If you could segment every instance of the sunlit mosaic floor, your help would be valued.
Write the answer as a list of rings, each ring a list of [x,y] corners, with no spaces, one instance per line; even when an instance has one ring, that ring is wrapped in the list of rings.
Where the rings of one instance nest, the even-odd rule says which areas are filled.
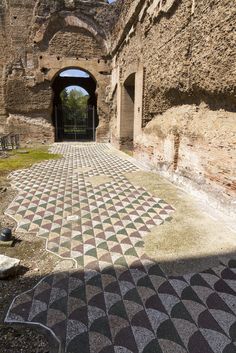
[[[57,144],[52,151],[64,154],[64,159],[48,161],[12,175],[12,182],[20,192],[6,212],[18,221],[18,231],[26,231],[45,238],[47,249],[63,258],[73,258],[77,264],[77,270],[51,275],[44,279],[32,290],[19,296],[14,300],[6,318],[7,322],[35,323],[50,329],[61,345],[61,352],[72,353],[183,353],[236,353],[236,261],[223,262],[219,267],[196,274],[180,276],[166,276],[159,265],[145,255],[143,239],[153,227],[169,222],[174,214],[174,209],[163,200],[153,197],[143,188],[134,186],[126,179],[125,174],[139,171],[135,165],[116,154],[106,144]],[[95,186],[93,182],[95,177],[100,177],[100,182]]]

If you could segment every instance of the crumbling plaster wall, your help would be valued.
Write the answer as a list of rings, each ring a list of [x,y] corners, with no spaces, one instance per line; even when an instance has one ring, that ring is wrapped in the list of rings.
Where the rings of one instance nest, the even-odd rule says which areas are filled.
[[[5,46],[4,58],[0,60],[0,66],[2,77],[0,87],[0,114],[2,129],[6,132],[12,131],[21,132],[21,142],[30,140],[38,142],[45,141],[54,142],[54,131],[51,118],[53,94],[51,87],[52,80],[57,73],[66,68],[79,68],[89,71],[97,81],[98,109],[100,123],[96,133],[99,141],[107,141],[109,137],[109,106],[105,100],[105,94],[106,88],[109,84],[109,75],[110,65],[107,47],[107,32],[113,25],[115,17],[110,14],[117,11],[116,7],[108,5],[106,1],[53,0],[30,1],[5,0],[4,10],[0,9],[0,14],[3,13],[4,21],[1,20],[1,29],[0,35],[5,34],[3,42]],[[31,130],[34,130],[33,140]],[[32,129],[28,127],[32,123]]]
[[[236,188],[236,54],[235,44],[236,9],[230,0],[197,0],[170,0],[164,3],[170,6],[167,12],[159,10],[160,1],[150,1],[134,0],[129,2],[112,34],[113,70],[119,72],[111,85],[111,97],[130,71],[141,63],[144,67],[143,120],[142,133],[134,137],[134,152],[135,156],[163,173],[172,180],[198,193],[216,206],[231,213],[235,212]],[[116,126],[117,115],[111,125],[113,144],[121,144]]]

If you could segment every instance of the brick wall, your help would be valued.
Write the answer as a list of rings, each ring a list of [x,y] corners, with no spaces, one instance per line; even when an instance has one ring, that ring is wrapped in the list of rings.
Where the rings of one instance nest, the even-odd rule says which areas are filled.
[[[6,6],[0,5],[0,125],[8,129],[6,118],[10,115],[25,117],[24,124],[31,124],[30,131],[36,130],[36,134],[31,135],[38,141],[37,135],[40,130],[34,120],[35,116],[43,119],[52,126],[52,104],[53,94],[51,86],[54,75],[64,68],[73,67],[87,69],[98,82],[97,88],[100,123],[97,136],[102,140],[108,140],[109,117],[105,94],[106,88],[109,84],[109,62],[106,42],[107,32],[114,24],[118,15],[117,4],[110,5],[105,1],[90,0],[85,2],[77,0],[73,2],[59,1],[43,0],[39,2],[28,0],[19,1],[13,0],[6,0]],[[19,129],[21,125],[18,118],[9,121],[15,122]],[[2,72],[7,73],[3,78]],[[32,117],[32,124],[28,118]],[[11,123],[11,128],[15,125]],[[47,138],[51,140],[51,135]]]
[[[127,73],[141,64],[144,68],[143,117],[143,131],[139,134],[134,135],[136,157],[151,164],[155,168],[163,172],[172,180],[185,185],[192,191],[198,191],[217,206],[226,209],[231,213],[235,205],[236,148],[235,144],[236,128],[236,83],[235,79],[236,65],[235,29],[236,23],[236,9],[230,0],[221,1],[217,0],[207,2],[203,0],[167,1],[171,6],[168,11],[140,11],[149,4],[140,0],[133,0],[128,5],[125,13],[113,32],[113,41],[112,48],[116,55],[113,61],[114,70],[119,67],[121,73],[120,82],[126,77]],[[115,122],[112,133],[114,142],[120,139]]]

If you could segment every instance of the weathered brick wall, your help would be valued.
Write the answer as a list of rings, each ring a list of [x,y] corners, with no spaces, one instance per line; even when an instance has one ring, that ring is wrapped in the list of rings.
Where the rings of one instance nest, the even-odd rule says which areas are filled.
[[[98,134],[100,140],[108,140],[109,107],[105,100],[105,94],[106,88],[109,84],[109,75],[104,76],[102,72],[109,72],[109,62],[106,42],[108,29],[114,25],[118,14],[117,4],[110,5],[105,1],[99,1],[91,0],[87,1],[47,0],[37,1],[25,0],[21,1],[13,0],[4,0],[4,6],[0,6],[0,17],[1,21],[0,32],[0,49],[5,48],[0,54],[0,124],[6,131],[13,127],[12,122],[9,126],[9,114],[14,116],[14,128],[22,131],[22,126],[32,123],[32,130],[37,130],[36,136],[43,118],[46,126],[49,122],[52,126],[52,101],[53,93],[51,87],[53,76],[62,69],[69,67],[85,69],[93,68],[91,73],[98,83],[98,109],[100,116],[100,123]],[[35,115],[41,123],[35,124]]]
[[[47,82],[35,85],[30,85],[26,78],[18,78],[13,77],[8,80],[7,90],[6,95],[6,103],[7,109],[9,113],[18,114],[16,113],[30,115],[30,114],[47,112],[50,108],[52,96],[52,91]],[[50,121],[50,116],[47,116],[47,114],[43,114],[48,121]]]
[[[236,113],[236,54],[235,41],[236,9],[230,0],[195,1],[189,0],[176,1],[167,13],[161,12],[150,22],[150,16],[146,13],[138,20],[139,9],[136,5],[143,2],[134,0],[127,4],[126,19],[130,9],[136,9],[131,17],[131,25],[127,27],[127,22],[118,23],[113,33],[113,52],[117,53],[113,64],[114,68],[119,67],[121,72],[121,80],[141,62],[145,69],[143,120],[144,126],[148,124],[140,136],[135,136],[135,155],[142,160],[149,162],[156,168],[163,171],[165,175],[179,183],[187,185],[192,190],[198,190],[206,197],[212,198],[217,206],[226,208],[231,212],[235,205],[235,169],[236,163],[235,142],[236,129],[235,125]],[[116,131],[114,127],[112,134],[116,141]],[[196,134],[196,127],[201,132]],[[201,111],[201,119],[197,113]]]
[[[88,31],[79,29],[74,29],[76,30],[66,31],[64,30],[57,32],[50,42],[49,53],[53,55],[58,55],[59,51],[58,48],[60,48],[60,55],[67,57],[94,58],[100,58],[104,53],[104,48],[101,48],[98,42],[95,41],[93,37]]]
[[[207,199],[218,208],[226,209],[231,213],[235,212],[235,205],[233,202],[235,198],[236,183],[235,178],[236,173],[235,152],[236,143],[235,138],[235,113],[222,110],[210,110],[206,104],[196,105],[187,105],[177,106],[167,110],[164,114],[158,116],[148,123],[142,134],[137,138],[135,148],[135,155],[140,159],[173,180],[186,187],[191,191],[197,191],[203,197]]]
[[[136,62],[140,61],[144,63],[146,70],[146,83],[145,100],[148,107],[147,118],[151,119],[156,113],[161,113],[174,105],[181,103],[198,102],[205,100],[213,107],[231,109],[235,109],[235,48],[234,44],[236,8],[232,6],[232,2],[228,0],[223,1],[217,0],[206,2],[200,0],[196,2],[194,13],[191,17],[192,0],[185,0],[177,2],[167,15],[161,15],[156,19],[156,23],[150,26],[147,17],[135,26],[135,31],[130,37],[128,42],[123,42],[119,48],[118,63],[124,72]],[[121,30],[118,25],[115,34]]]
[[[7,21],[7,13],[5,4],[2,0],[2,2],[0,2],[0,133],[3,132],[4,128],[5,118],[6,116],[5,111],[4,90],[4,83],[5,79],[4,77],[5,67],[5,63],[7,59],[6,54],[6,33],[5,28]]]
[[[34,115],[31,113],[29,116],[17,114],[18,115],[11,114],[7,117],[5,129],[6,132],[11,132],[19,135],[20,139],[20,143],[22,147],[24,146],[38,144],[49,144],[54,142],[54,128],[50,122],[40,116]]]

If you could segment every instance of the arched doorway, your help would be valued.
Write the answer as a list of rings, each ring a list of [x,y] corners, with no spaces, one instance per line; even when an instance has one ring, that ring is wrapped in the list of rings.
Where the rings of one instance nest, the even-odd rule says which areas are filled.
[[[64,69],[57,74],[52,83],[52,88],[54,93],[53,106],[53,122],[55,129],[55,140],[59,141],[74,140],[72,141],[89,140],[96,140],[96,129],[98,125],[97,105],[96,88],[96,82],[90,74],[82,70],[73,68],[71,69]]]
[[[122,146],[126,148],[133,149],[134,133],[134,128],[135,100],[135,73],[133,73],[127,78],[123,84],[121,96],[121,111],[120,134]]]

